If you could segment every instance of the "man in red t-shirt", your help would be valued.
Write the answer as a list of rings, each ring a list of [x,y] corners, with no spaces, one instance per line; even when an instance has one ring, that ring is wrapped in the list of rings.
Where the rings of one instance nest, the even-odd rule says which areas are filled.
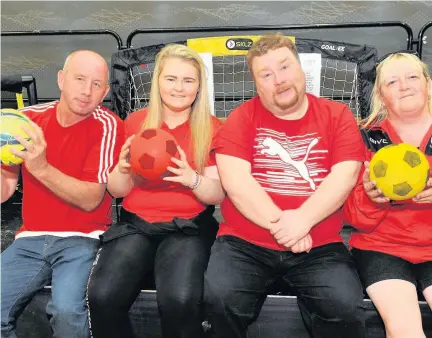
[[[109,173],[116,162],[124,137],[123,121],[100,105],[109,90],[108,77],[109,71],[107,63],[100,55],[90,51],[76,51],[67,58],[63,69],[58,74],[58,84],[61,92],[60,101],[28,107],[22,110],[32,121],[30,128],[26,128],[32,142],[17,136],[17,140],[27,149],[13,153],[23,159],[22,172],[24,190],[22,209],[23,224],[17,233],[15,241],[1,255],[1,337],[16,337],[15,324],[19,314],[39,290],[51,282],[52,298],[47,307],[55,337],[89,337],[87,312],[85,299],[87,282],[99,243],[99,237],[111,222],[111,212],[112,198],[105,192]],[[17,185],[19,168],[2,166],[1,185],[1,202],[6,201],[11,196]]]
[[[364,156],[362,141],[353,115],[346,105],[313,96],[305,93],[305,75],[301,68],[294,43],[280,34],[265,36],[257,41],[248,53],[247,61],[256,85],[258,96],[244,103],[232,112],[220,132],[215,144],[217,165],[227,197],[221,206],[223,222],[214,245],[205,279],[205,299],[210,322],[215,337],[246,337],[246,328],[258,317],[270,285],[277,279],[281,279],[297,296],[300,309],[308,330],[313,337],[365,337],[363,297],[362,287],[352,259],[339,234],[342,227],[341,207],[355,184]]]

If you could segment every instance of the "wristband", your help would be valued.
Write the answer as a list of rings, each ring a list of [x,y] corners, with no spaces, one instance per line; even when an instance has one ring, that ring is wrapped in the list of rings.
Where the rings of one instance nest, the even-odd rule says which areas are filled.
[[[192,190],[196,189],[200,184],[202,179],[202,177],[196,170],[195,173],[195,179],[194,183],[190,186],[188,187]]]

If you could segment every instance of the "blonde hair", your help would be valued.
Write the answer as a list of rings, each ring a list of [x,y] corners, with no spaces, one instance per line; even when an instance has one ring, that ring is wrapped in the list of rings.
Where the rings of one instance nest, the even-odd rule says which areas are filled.
[[[189,120],[191,131],[192,141],[190,146],[194,156],[194,160],[197,171],[202,172],[207,161],[209,155],[212,137],[212,118],[210,112],[210,105],[208,99],[208,91],[205,65],[198,53],[186,46],[178,44],[170,44],[161,49],[156,58],[150,93],[150,99],[147,116],[141,129],[160,128],[163,122],[163,108],[159,86],[159,78],[166,61],[171,58],[177,58],[190,63],[195,67],[198,72],[199,78],[199,89],[195,100],[192,105]]]
[[[383,103],[380,97],[380,87],[382,83],[383,68],[394,60],[406,60],[412,63],[420,69],[427,82],[432,78],[430,76],[428,66],[417,57],[416,55],[407,53],[394,53],[389,56],[381,62],[380,62],[376,68],[376,77],[374,85],[372,90],[371,97],[371,111],[370,115],[366,118],[360,121],[360,125],[363,127],[366,127],[372,124],[377,124],[381,122],[387,118],[388,114],[387,109],[384,108]],[[428,99],[428,103],[429,113],[432,113],[432,84],[429,84],[430,87]]]
[[[298,58],[297,50],[294,42],[290,38],[285,37],[283,33],[275,33],[273,34],[267,34],[263,36],[255,42],[249,50],[246,57],[246,61],[250,72],[253,74],[252,67],[252,62],[254,58],[267,54],[269,51],[279,49],[285,47],[287,48]]]

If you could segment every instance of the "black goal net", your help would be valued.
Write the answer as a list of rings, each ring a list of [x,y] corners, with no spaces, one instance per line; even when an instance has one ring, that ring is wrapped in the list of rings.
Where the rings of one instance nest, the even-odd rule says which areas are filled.
[[[375,77],[375,67],[377,59],[377,49],[367,45],[357,45],[332,41],[287,37],[295,41],[302,66],[306,74],[307,86],[307,91],[319,96],[346,103],[357,118],[364,118],[369,114],[370,95]],[[256,90],[252,77],[248,70],[245,58],[248,49],[259,36],[223,36],[219,37],[198,38],[173,42],[187,45],[199,52],[203,59],[208,71],[209,89],[211,97],[212,113],[218,118],[226,118],[232,110],[240,104],[256,95]],[[129,49],[120,51],[113,54],[111,62],[112,104],[113,111],[123,118],[127,117],[130,113],[144,107],[148,104],[151,82],[156,54],[167,44],[155,45]]]

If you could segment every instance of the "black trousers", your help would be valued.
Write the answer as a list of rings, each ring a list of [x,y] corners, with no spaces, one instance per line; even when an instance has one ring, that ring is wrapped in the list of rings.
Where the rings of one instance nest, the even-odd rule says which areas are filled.
[[[96,338],[134,338],[132,327],[128,315],[129,310],[139,294],[143,280],[153,269],[157,293],[157,299],[162,325],[162,333],[164,338],[200,337],[203,333],[201,325],[204,317],[202,310],[203,286],[204,274],[208,263],[210,251],[218,229],[218,222],[213,218],[214,207],[210,207],[192,220],[174,219],[173,222],[157,223],[149,223],[122,209],[121,222],[115,225],[101,237],[102,245],[97,256],[89,279],[87,296],[89,308],[89,319],[92,336]]]
[[[336,243],[314,248],[308,253],[280,252],[257,246],[233,236],[221,236],[216,239],[211,251],[211,256],[205,278],[205,301],[212,337],[225,338],[245,338],[248,326],[257,319],[270,288],[275,280],[281,280],[298,298],[298,304],[305,324],[310,336],[316,338],[365,338],[365,309],[363,305],[363,289],[351,255],[343,243]]]

